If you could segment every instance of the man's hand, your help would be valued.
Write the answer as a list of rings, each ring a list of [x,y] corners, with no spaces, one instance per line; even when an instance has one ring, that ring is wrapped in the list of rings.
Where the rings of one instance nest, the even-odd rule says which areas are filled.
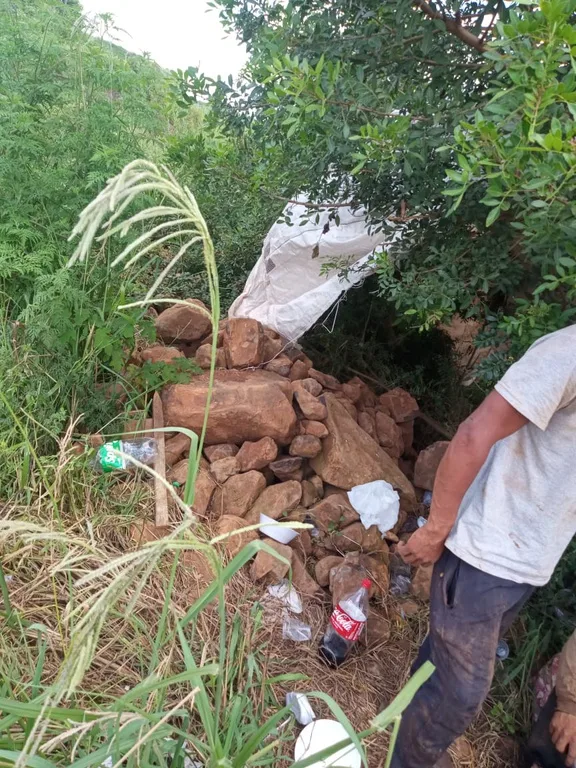
[[[401,556],[405,562],[415,566],[434,564],[441,556],[444,548],[445,536],[436,533],[429,523],[414,532],[407,543],[398,543],[396,550]]]
[[[576,716],[558,711],[556,711],[551,721],[550,729],[552,740],[557,750],[563,755],[566,753],[566,766],[574,766],[576,763]]]

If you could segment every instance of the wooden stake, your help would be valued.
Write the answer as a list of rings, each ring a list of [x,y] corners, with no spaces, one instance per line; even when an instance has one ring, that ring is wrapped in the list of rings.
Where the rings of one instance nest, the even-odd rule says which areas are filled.
[[[155,477],[155,523],[156,527],[160,527],[167,526],[169,522],[168,507],[168,498],[166,486],[162,483],[160,479]],[[166,479],[165,450],[165,433],[161,432],[155,431],[154,436],[157,442],[157,454],[154,466],[156,472],[161,478]],[[155,392],[153,399],[153,425],[155,429],[164,428],[164,423],[163,406],[159,393]]]

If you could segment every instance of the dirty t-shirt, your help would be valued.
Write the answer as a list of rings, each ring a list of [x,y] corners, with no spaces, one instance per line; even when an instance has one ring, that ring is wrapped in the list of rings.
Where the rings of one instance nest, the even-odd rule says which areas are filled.
[[[548,582],[557,563],[576,531],[576,324],[539,339],[517,363],[513,365],[495,388],[512,406],[529,420],[527,425],[494,445],[484,465],[463,499],[455,525],[446,543],[449,549],[467,563],[490,574],[516,582],[541,586]]]

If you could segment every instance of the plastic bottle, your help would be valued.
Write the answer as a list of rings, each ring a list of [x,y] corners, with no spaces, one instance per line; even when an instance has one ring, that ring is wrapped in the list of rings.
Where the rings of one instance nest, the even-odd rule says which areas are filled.
[[[157,441],[151,438],[135,438],[128,440],[117,440],[106,443],[99,448],[94,461],[94,465],[97,471],[105,473],[134,469],[134,466],[129,466],[130,462],[128,457],[132,457],[141,463],[147,465],[153,465],[157,452]],[[116,452],[120,452],[126,456],[120,455]]]
[[[354,644],[360,636],[367,620],[369,601],[369,590],[371,586],[371,579],[364,579],[360,588],[343,598],[333,610],[329,623],[319,648],[320,657],[330,666],[337,667],[345,660]]]

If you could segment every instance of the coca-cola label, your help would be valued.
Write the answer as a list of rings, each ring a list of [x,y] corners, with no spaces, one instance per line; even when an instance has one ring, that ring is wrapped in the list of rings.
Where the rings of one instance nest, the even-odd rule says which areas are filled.
[[[334,609],[330,620],[333,627],[340,636],[349,641],[356,641],[360,636],[365,622],[352,619],[338,604]]]

